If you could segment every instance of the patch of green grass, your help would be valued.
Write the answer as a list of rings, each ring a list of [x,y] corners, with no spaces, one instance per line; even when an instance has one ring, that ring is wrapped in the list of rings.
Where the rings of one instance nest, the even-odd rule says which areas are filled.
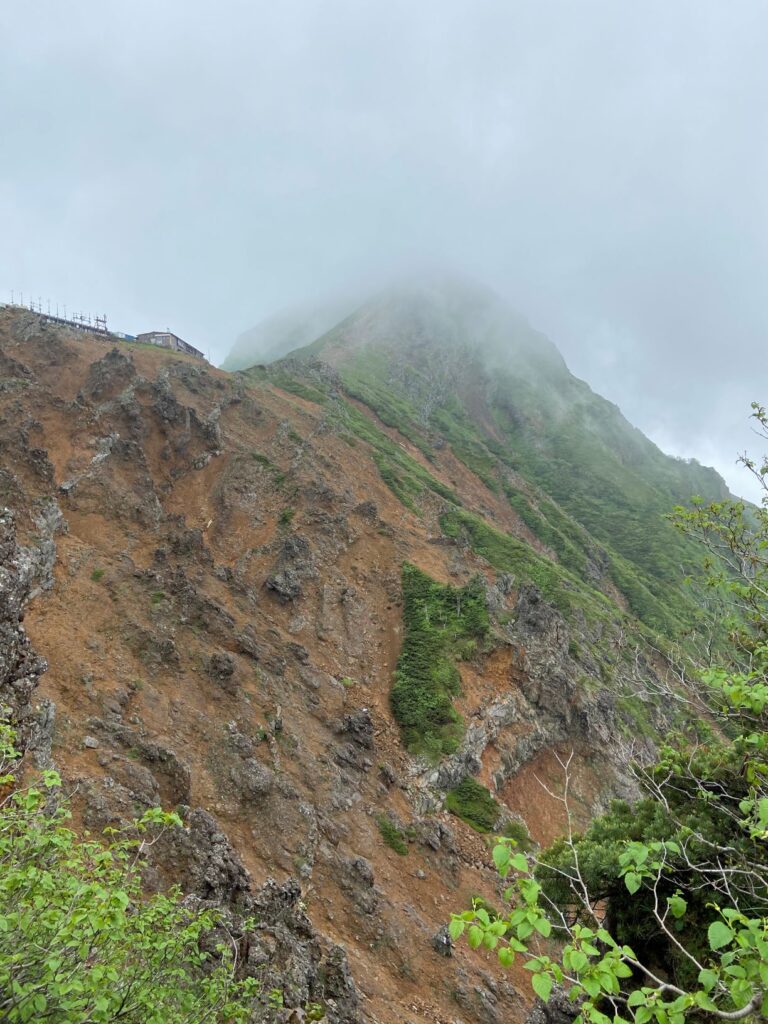
[[[531,837],[525,824],[516,820],[510,820],[505,826],[503,832],[504,836],[514,841],[521,850],[527,850],[531,848],[532,844]]]
[[[342,368],[341,375],[346,392],[370,408],[384,424],[397,430],[423,452],[429,460],[433,459],[433,452],[418,422],[418,412],[412,401],[404,395],[398,383],[391,380],[391,363],[384,352],[369,349],[357,353],[351,363]]]
[[[93,582],[97,582],[101,580],[105,574],[105,569],[101,568],[94,568],[92,572],[90,577]]]
[[[151,603],[154,607],[160,604],[166,599],[166,594],[161,591],[156,591],[151,596]]]
[[[293,507],[286,507],[280,512],[278,521],[281,526],[286,526],[290,525],[295,515],[296,511]]]
[[[404,638],[390,697],[394,717],[400,726],[405,744],[411,753],[436,761],[442,754],[454,752],[463,732],[463,723],[452,702],[460,688],[460,677],[456,662],[465,655],[467,641],[483,642],[490,631],[483,579],[475,579],[462,589],[440,584],[411,564],[405,563],[402,568]]]
[[[259,464],[267,468],[272,466],[271,460],[263,454],[252,450],[251,454],[251,458]]]
[[[452,813],[463,820],[478,832],[487,833],[492,831],[501,813],[501,808],[487,789],[470,776],[467,776],[458,786],[448,792],[445,802],[445,807]]]
[[[409,853],[406,838],[403,832],[395,826],[393,822],[385,815],[381,815],[377,819],[378,828],[384,842],[400,856],[405,856]]]
[[[305,382],[290,374],[280,367],[273,368],[269,367],[268,374],[270,382],[282,390],[308,401],[321,405],[327,401],[327,395],[316,387]]]
[[[640,736],[653,740],[658,738],[658,734],[652,723],[651,710],[646,703],[634,694],[621,694],[616,701],[617,707],[621,713],[619,721],[619,729],[628,737]]]
[[[454,492],[439,481],[419,463],[402,447],[381,430],[371,419],[349,402],[337,402],[333,418],[338,429],[344,434],[351,434],[371,446],[373,459],[384,482],[407,508],[416,512],[415,499],[426,490],[430,490],[454,504],[459,505],[461,501]]]

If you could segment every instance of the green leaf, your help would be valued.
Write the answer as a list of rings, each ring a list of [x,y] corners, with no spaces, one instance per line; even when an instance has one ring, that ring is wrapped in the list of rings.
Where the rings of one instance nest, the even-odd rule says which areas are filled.
[[[550,936],[552,929],[550,921],[543,917],[539,917],[534,923],[535,928],[542,936],[546,938]]]
[[[630,894],[636,893],[639,889],[641,885],[642,879],[640,875],[634,872],[627,872],[624,878],[625,885]]]
[[[600,995],[601,989],[599,981],[594,977],[587,977],[579,980],[584,989],[593,1000]]]
[[[499,961],[503,967],[509,967],[514,963],[515,955],[513,951],[507,946],[501,946],[498,950],[498,957]]]
[[[478,948],[482,943],[484,934],[482,928],[476,925],[472,925],[469,929],[468,934],[468,943],[472,949]]]
[[[510,852],[507,846],[500,844],[495,846],[492,852],[493,861],[498,871],[500,870],[508,864],[510,859]]]
[[[696,1006],[709,1011],[713,1012],[717,1010],[717,1007],[713,1000],[704,992],[699,991],[694,994],[694,998]]]
[[[532,985],[536,993],[542,1001],[547,1002],[550,997],[553,985],[553,980],[549,974],[534,974],[532,978]]]
[[[673,896],[668,898],[668,903],[670,911],[675,918],[680,918],[685,915],[687,908],[687,901],[678,895],[676,894]]]
[[[734,937],[734,932],[723,921],[715,921],[709,926],[708,933],[708,939],[711,950],[718,950],[730,944]]]
[[[571,955],[570,960],[571,965],[574,971],[579,972],[583,970],[587,967],[589,962],[586,954],[579,950],[574,950]]]

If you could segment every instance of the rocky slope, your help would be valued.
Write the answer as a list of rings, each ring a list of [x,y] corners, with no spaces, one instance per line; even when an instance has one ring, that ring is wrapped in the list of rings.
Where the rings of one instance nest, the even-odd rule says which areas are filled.
[[[404,423],[402,432],[360,400],[329,361],[280,365],[273,371],[231,376],[177,354],[56,330],[32,314],[0,309],[0,505],[12,510],[1,521],[2,695],[24,726],[30,752],[62,769],[80,823],[95,830],[159,804],[180,809],[187,826],[157,858],[151,884],[173,879],[202,898],[222,901],[236,913],[253,907],[262,926],[251,947],[255,965],[285,989],[288,1006],[320,1000],[337,1021],[504,1021],[524,1019],[532,1000],[526,971],[500,976],[490,955],[450,947],[441,931],[450,913],[476,895],[499,902],[486,838],[443,807],[446,795],[468,777],[477,779],[497,800],[497,827],[524,820],[534,841],[547,842],[563,827],[563,807],[553,794],[560,783],[558,759],[573,753],[574,814],[584,821],[616,794],[629,791],[624,766],[630,751],[647,750],[672,721],[674,705],[657,697],[666,687],[664,660],[605,568],[611,552],[580,533],[585,572],[568,569],[495,481],[459,444]],[[411,622],[403,564],[416,566],[450,605],[469,586],[482,595],[482,637],[459,648],[443,630],[439,656],[461,680],[452,697],[452,742],[435,758],[407,749],[389,703],[394,670],[430,611],[419,604]]]

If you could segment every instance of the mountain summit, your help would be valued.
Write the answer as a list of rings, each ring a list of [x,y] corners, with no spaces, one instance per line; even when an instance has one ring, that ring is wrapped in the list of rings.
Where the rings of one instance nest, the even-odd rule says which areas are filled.
[[[317,380],[320,364],[334,368],[345,392],[415,445],[429,462],[446,445],[488,488],[506,498],[542,543],[550,547],[561,562],[581,573],[587,564],[604,563],[604,580],[617,588],[635,614],[651,627],[672,630],[692,628],[697,604],[679,583],[681,565],[687,562],[686,546],[665,519],[666,513],[695,494],[715,501],[728,493],[719,474],[692,461],[669,457],[628,422],[614,404],[600,397],[570,372],[555,345],[487,288],[444,276],[410,287],[396,287],[374,296],[312,342],[276,364],[270,374]],[[406,472],[402,488],[418,491]]]

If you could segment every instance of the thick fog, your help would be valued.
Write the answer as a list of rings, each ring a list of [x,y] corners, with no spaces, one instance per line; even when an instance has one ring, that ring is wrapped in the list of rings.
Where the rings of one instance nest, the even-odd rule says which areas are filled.
[[[736,452],[753,442],[747,419],[750,399],[768,399],[766,328],[768,135],[766,131],[768,7],[762,0],[322,0],[33,0],[0,5],[0,301],[20,294],[107,316],[112,326],[130,332],[168,326],[221,361],[238,333],[284,307],[349,287],[353,292],[420,265],[444,264],[489,283],[556,341],[570,365],[667,450],[717,465],[737,491],[753,493],[733,464]]]

